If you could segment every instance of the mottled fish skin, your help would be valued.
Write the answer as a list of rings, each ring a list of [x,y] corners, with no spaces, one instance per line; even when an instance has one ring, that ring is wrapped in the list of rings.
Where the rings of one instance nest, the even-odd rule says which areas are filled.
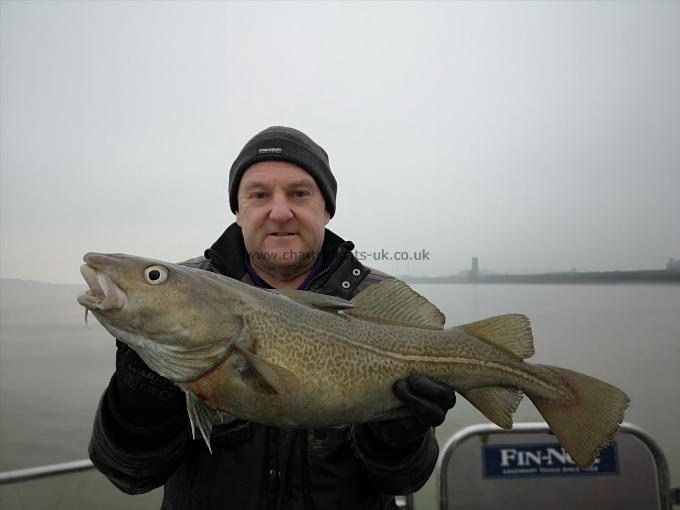
[[[320,312],[278,297],[266,295],[261,297],[258,309],[248,311],[242,317],[246,336],[256,340],[256,354],[274,364],[288,368],[297,375],[303,386],[296,394],[270,395],[254,393],[231,368],[229,360],[193,383],[190,388],[219,409],[229,409],[232,414],[261,423],[299,428],[316,428],[354,422],[367,422],[401,406],[391,391],[392,383],[417,371],[452,385],[462,395],[469,389],[492,385],[513,386],[548,399],[569,399],[570,394],[555,374],[528,364],[501,349],[459,330],[434,330],[372,323],[345,315]]]
[[[588,376],[562,368],[529,364],[523,360],[533,355],[533,340],[527,317],[514,313],[444,330],[444,316],[430,303],[399,280],[388,280],[369,287],[349,302],[335,297],[299,291],[270,291],[250,286],[227,277],[174,264],[127,255],[87,253],[82,271],[91,289],[77,299],[117,338],[129,344],[151,368],[177,384],[186,392],[189,416],[198,423],[208,447],[213,408],[241,418],[278,427],[317,428],[392,418],[404,413],[401,402],[391,392],[394,381],[420,372],[451,385],[491,420],[503,428],[512,427],[512,416],[523,393],[529,396],[574,460],[581,466],[589,466],[618,429],[629,399],[620,389]],[[154,269],[155,281],[150,280],[149,271]]]

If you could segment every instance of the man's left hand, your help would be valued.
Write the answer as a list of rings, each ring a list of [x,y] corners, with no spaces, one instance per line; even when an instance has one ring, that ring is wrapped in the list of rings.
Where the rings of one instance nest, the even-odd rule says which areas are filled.
[[[404,404],[412,415],[399,419],[367,424],[373,434],[384,443],[390,446],[397,447],[404,446],[423,436],[430,428],[440,425],[444,421],[447,411],[455,405],[456,399],[454,389],[448,384],[436,381],[421,373],[417,373],[396,382],[393,386],[393,392]]]

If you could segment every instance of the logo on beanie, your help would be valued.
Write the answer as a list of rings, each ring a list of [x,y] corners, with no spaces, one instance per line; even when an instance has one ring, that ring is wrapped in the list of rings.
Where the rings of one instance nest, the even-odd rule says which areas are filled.
[[[282,148],[262,148],[258,149],[258,154],[280,154],[283,152]]]

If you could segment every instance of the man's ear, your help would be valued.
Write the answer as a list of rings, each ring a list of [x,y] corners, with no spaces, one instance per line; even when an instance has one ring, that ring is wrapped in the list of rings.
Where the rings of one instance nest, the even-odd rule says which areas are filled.
[[[326,208],[324,211],[325,219],[325,220],[324,224],[326,225],[329,223],[330,219],[330,214],[328,210]]]
[[[236,218],[236,222],[239,227],[241,226],[239,217],[240,218],[239,212],[237,209],[235,212]]]

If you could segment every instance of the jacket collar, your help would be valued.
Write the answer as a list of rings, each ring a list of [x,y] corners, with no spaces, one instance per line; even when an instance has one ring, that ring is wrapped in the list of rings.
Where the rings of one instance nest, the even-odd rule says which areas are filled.
[[[240,226],[234,221],[213,244],[210,248],[205,251],[205,256],[219,272],[227,276],[240,280],[248,273],[245,264],[246,251]],[[324,265],[321,271],[323,272],[336,263],[336,258],[354,250],[354,244],[350,241],[345,241],[329,229],[325,229],[324,241],[322,247]]]

